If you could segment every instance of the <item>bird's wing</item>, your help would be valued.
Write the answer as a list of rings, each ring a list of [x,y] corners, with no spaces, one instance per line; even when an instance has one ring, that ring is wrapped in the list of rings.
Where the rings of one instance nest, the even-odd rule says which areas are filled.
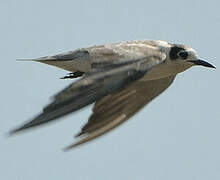
[[[161,54],[161,50],[160,47],[153,43],[153,41],[144,40],[142,41],[136,41],[124,42],[107,44],[98,46],[94,46],[86,49],[88,52],[90,58],[91,66],[91,70],[98,69],[109,66],[110,67],[113,65],[122,63],[123,62],[128,62],[155,55],[157,56],[157,54]],[[156,54],[154,53],[157,52]]]
[[[43,112],[32,120],[26,123],[22,126],[18,128],[11,131],[11,134],[21,131],[25,129],[33,127],[56,119],[69,113],[74,112],[94,102],[99,100],[103,97],[124,88],[131,83],[139,79],[145,75],[152,67],[164,61],[165,61],[166,55],[157,51],[153,52],[148,56],[143,57],[145,58],[136,59],[133,61],[123,62],[119,64],[114,64],[111,66],[107,66],[90,73],[85,74],[82,78],[75,82],[65,89],[56,95],[53,102],[44,108]]]
[[[146,56],[149,56],[157,51],[160,54],[160,49],[156,41],[142,40],[144,41],[135,41],[115,43],[96,46],[85,48],[76,49],[76,50],[63,53],[52,56],[48,56],[42,57],[35,59],[25,59],[31,61],[35,61],[51,65],[73,72],[89,72],[93,70],[100,69],[107,66],[111,66],[114,64],[137,60]]]
[[[155,80],[147,81],[137,81],[131,84],[125,88],[119,91],[109,95],[96,102],[93,109],[93,113],[90,117],[88,123],[83,127],[81,131],[76,137],[80,138],[78,142],[66,148],[69,149],[84,143],[93,139],[111,130],[119,125],[131,117],[153,99],[160,94],[169,87],[174,80],[175,76],[172,76],[164,78]]]

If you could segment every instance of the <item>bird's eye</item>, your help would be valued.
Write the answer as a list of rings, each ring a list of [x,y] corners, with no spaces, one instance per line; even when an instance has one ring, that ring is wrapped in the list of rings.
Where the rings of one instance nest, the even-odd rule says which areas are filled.
[[[188,54],[185,50],[181,50],[178,54],[178,56],[182,58],[183,59],[187,59],[188,55]]]

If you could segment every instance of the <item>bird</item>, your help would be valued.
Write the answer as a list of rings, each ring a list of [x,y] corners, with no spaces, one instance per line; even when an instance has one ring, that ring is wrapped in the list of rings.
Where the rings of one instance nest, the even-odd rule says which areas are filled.
[[[163,92],[172,84],[177,75],[193,66],[198,65],[211,68],[215,68],[213,65],[199,58],[196,51],[191,47],[181,44],[175,44],[160,40],[135,40],[129,41],[97,45],[85,48],[80,48],[75,50],[60,54],[33,59],[25,59],[28,60],[38,62],[54,66],[69,71],[69,73],[60,79],[77,79],[64,89],[55,95],[54,95],[51,103],[42,109],[44,110],[32,119],[20,126],[10,131],[11,135],[27,130],[60,118],[66,115],[77,111],[93,103],[92,113],[87,122],[76,136],[76,142],[66,147],[65,150],[71,149],[94,139],[110,131],[132,117],[146,105]]]

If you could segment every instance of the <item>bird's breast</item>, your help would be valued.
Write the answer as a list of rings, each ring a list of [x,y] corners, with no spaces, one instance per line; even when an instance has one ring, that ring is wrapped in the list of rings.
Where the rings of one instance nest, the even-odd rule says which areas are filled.
[[[178,74],[179,73],[184,71],[190,67],[192,66],[189,64],[172,63],[163,63],[165,64],[160,64],[153,67],[150,71],[145,74],[143,78],[139,79],[142,81],[146,81],[155,79],[159,79],[174,75]]]

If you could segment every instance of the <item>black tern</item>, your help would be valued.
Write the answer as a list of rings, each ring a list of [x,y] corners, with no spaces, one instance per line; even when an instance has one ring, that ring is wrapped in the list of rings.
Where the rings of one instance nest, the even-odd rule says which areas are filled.
[[[89,119],[87,124],[82,128],[80,133],[75,136],[79,138],[77,142],[67,147],[69,149],[89,141],[111,130],[121,124],[126,120],[130,118],[152,100],[168,88],[174,80],[177,74],[195,65],[199,65],[212,68],[216,67],[198,58],[196,51],[192,48],[184,45],[177,44],[173,44],[163,41],[155,40],[140,40],[125,42],[108,44],[79,49],[62,54],[54,55],[31,60],[55,66],[71,72],[61,79],[76,78],[80,78],[53,97],[53,101],[38,115],[30,121],[19,127],[9,133],[14,134],[30,128],[35,127],[48,122],[59,118],[76,111],[90,104],[94,103],[93,112]]]

